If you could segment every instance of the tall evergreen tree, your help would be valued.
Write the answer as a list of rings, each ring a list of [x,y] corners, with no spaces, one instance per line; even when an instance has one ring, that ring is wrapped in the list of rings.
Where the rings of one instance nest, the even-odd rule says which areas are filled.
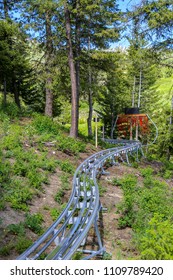
[[[78,110],[79,99],[80,85],[80,65],[83,51],[89,50],[88,61],[90,64],[90,53],[92,49],[97,48],[105,48],[109,46],[109,42],[117,40],[119,34],[118,31],[118,22],[119,18],[117,6],[116,1],[102,0],[95,2],[88,0],[75,0],[68,2],[71,7],[70,11],[71,19],[71,34],[72,42],[73,54],[75,61],[76,87],[76,98],[77,110]],[[88,91],[89,99],[89,110],[88,125],[88,129],[90,136],[92,133],[91,129],[92,111],[92,97],[91,82],[92,78],[89,64],[87,67],[88,71],[89,93]],[[78,117],[78,111],[77,111],[76,126],[78,127],[77,121]],[[72,122],[72,128],[75,123]]]
[[[7,92],[11,92],[14,94],[14,98],[17,105],[20,109],[20,99],[19,97],[21,89],[21,86],[28,70],[28,64],[26,58],[26,40],[25,34],[20,31],[17,25],[11,22],[5,20],[1,20],[0,23],[0,55],[1,63],[0,68],[1,76],[0,80],[1,84],[4,84],[4,104],[6,104],[6,96]]]
[[[56,1],[50,0],[44,1],[38,0],[34,1],[22,0],[22,11],[23,16],[22,20],[27,28],[28,28],[32,37],[36,36],[38,41],[44,46],[44,52],[45,54],[43,58],[45,63],[45,97],[46,95],[45,102],[45,114],[52,117],[53,113],[53,75],[54,57],[54,53],[55,43],[54,45],[55,34],[53,34],[53,30],[55,27],[54,20],[56,12],[57,5]]]
[[[140,23],[142,27],[142,32],[150,41],[155,48],[170,48],[172,49],[173,38],[172,37],[173,15],[173,4],[172,0],[152,0],[150,1],[146,0],[142,0],[140,3],[130,14],[131,17],[134,18],[138,17],[140,19]]]

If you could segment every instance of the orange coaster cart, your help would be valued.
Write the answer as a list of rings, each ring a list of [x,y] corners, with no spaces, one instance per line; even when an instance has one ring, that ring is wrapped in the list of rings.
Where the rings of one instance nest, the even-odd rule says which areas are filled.
[[[153,121],[151,119],[148,114],[141,113],[139,112],[139,108],[126,108],[125,110],[125,114],[119,114],[115,122],[114,129],[116,126],[117,138],[119,139],[136,140],[136,141],[140,140],[142,143],[149,144],[148,142],[154,143],[158,135],[158,131],[157,127]],[[154,137],[149,134],[153,134],[153,131],[152,126],[155,128],[154,139],[152,142],[151,139],[152,138]],[[150,141],[149,140],[150,137]]]

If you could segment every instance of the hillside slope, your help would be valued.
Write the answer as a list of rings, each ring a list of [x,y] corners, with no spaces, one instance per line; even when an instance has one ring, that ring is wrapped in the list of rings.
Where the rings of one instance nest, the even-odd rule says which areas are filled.
[[[78,165],[85,159],[98,150],[90,143],[85,142],[80,139],[76,140],[69,138],[67,133],[62,126],[45,117],[36,115],[31,118],[22,118],[11,121],[7,116],[1,116],[1,138],[0,145],[1,149],[0,166],[1,177],[0,182],[0,191],[1,195],[0,202],[0,259],[14,259],[36,240],[40,234],[45,231],[59,215],[69,199],[71,191],[73,174]],[[141,163],[137,164],[132,161],[132,167],[124,165],[115,166],[111,167],[107,164],[107,168],[110,174],[103,176],[99,179],[100,197],[103,207],[108,209],[100,214],[99,220],[102,238],[107,251],[104,258],[121,259],[138,258],[142,257],[138,244],[134,242],[134,234],[138,236],[138,242],[140,242],[142,232],[139,230],[140,226],[140,220],[137,214],[143,215],[140,204],[133,200],[131,196],[135,197],[133,193],[140,193],[142,188],[146,191],[142,194],[147,196],[147,188],[151,195],[151,189],[157,188],[157,194],[161,188],[167,189],[168,206],[173,204],[172,197],[172,166],[168,169],[161,163],[150,163],[145,160],[141,160]],[[164,219],[169,220],[170,216],[161,209],[157,209],[157,201],[154,209],[159,215],[164,215]],[[148,228],[149,221],[153,218],[154,210],[150,209],[149,212],[153,211],[153,215],[148,215],[146,210],[146,228]],[[158,204],[165,203],[165,198],[161,192],[158,197]],[[95,237],[91,230],[90,237],[90,243],[95,242]],[[129,191],[127,195],[124,186],[127,184]],[[153,197],[147,197],[148,204]],[[150,179],[147,186],[146,178]],[[144,258],[148,258],[145,253]],[[136,228],[132,225],[137,224]]]

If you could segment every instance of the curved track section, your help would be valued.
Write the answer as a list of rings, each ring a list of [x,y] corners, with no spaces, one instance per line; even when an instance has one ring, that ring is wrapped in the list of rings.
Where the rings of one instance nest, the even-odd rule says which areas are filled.
[[[141,143],[136,141],[104,140],[105,141],[117,145],[116,147],[98,152],[86,159],[77,169],[73,178],[73,186],[71,196],[66,206],[66,207],[58,218],[47,230],[44,234],[23,253],[16,259],[21,260],[27,260],[44,259],[61,260],[72,259],[75,252],[80,251],[86,256],[82,259],[89,259],[97,255],[101,255],[105,252],[105,248],[103,246],[98,225],[99,213],[102,208],[99,197],[99,189],[97,183],[97,176],[107,173],[104,170],[104,166],[107,161],[113,165],[118,164],[119,161],[127,162],[129,165],[129,154],[135,155],[137,161],[138,159],[138,152],[142,150]],[[94,228],[97,242],[97,249],[95,250],[86,248],[86,241],[90,228]]]

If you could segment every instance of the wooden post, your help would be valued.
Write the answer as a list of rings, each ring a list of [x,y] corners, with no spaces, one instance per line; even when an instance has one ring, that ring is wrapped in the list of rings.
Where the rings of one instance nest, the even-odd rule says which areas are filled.
[[[133,138],[133,136],[132,133],[133,135],[132,131],[133,129],[132,124],[132,120],[130,120],[130,140],[134,139]]]
[[[136,141],[138,141],[138,137],[139,133],[138,128],[139,130],[139,118],[137,116],[136,121]]]
[[[96,113],[96,119],[95,132],[95,143],[96,149],[98,146],[98,127],[97,123],[98,117]]]

